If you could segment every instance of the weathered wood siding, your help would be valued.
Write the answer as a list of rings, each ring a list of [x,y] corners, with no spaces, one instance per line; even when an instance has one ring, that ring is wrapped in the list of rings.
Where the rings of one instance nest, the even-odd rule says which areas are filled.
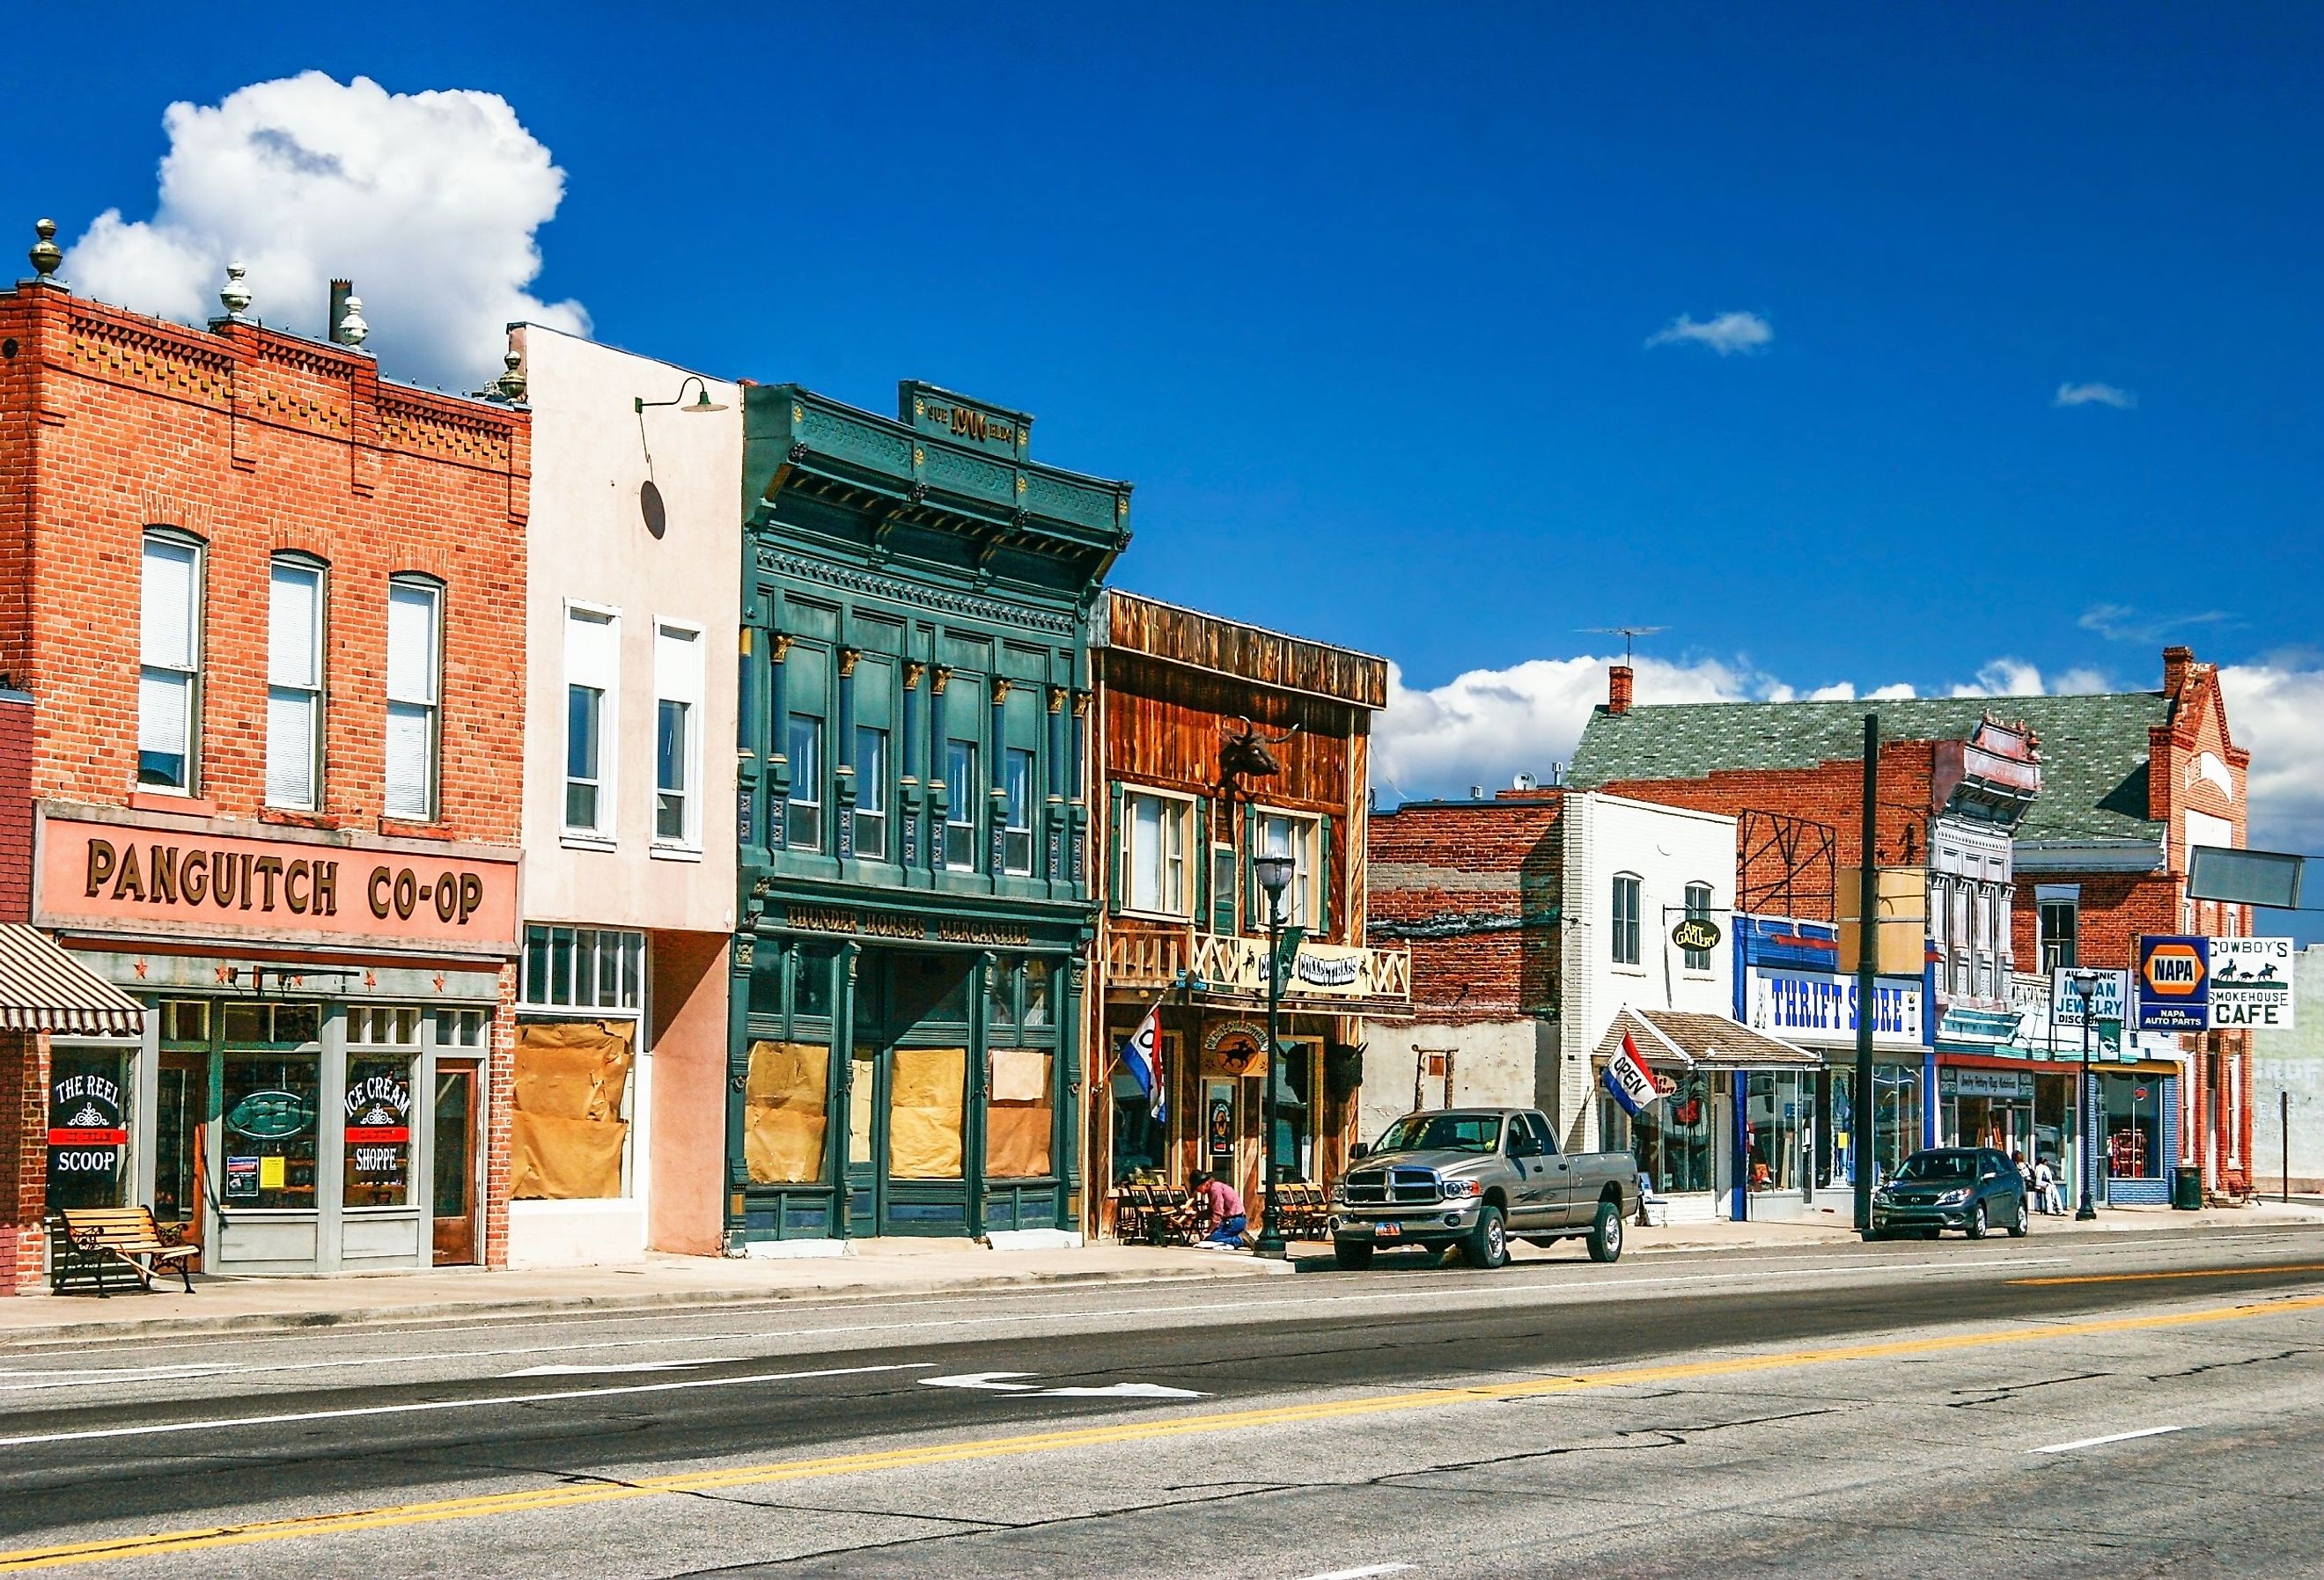
[[[1366,709],[1379,709],[1387,704],[1387,661],[1324,643],[1296,638],[1114,590],[1109,592],[1108,639],[1113,647],[1204,670],[1341,701]]]

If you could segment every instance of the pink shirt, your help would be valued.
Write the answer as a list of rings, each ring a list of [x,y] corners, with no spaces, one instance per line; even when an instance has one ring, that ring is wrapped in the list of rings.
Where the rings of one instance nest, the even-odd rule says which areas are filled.
[[[1244,1204],[1237,1192],[1223,1181],[1213,1178],[1200,1189],[1208,1205],[1213,1223],[1219,1223],[1245,1214]]]

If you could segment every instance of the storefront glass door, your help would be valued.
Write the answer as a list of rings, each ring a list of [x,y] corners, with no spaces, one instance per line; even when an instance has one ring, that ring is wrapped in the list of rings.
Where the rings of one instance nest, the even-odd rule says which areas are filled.
[[[476,1166],[479,1156],[478,1122],[481,1118],[479,1067],[475,1062],[438,1060],[435,1078],[432,1187],[432,1259],[435,1265],[473,1265],[478,1261],[476,1223]]]
[[[886,1143],[882,1119],[889,1108],[888,1062],[874,1047],[857,1046],[849,1068],[847,1148],[845,1157],[845,1182],[851,1234],[878,1234],[883,1208]]]

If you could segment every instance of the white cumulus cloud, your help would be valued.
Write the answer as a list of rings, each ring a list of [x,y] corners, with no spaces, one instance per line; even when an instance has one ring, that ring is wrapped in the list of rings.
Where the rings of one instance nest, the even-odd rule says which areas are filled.
[[[2219,673],[2230,729],[2236,743],[2254,753],[2247,787],[2250,823],[2247,839],[2254,847],[2324,856],[2324,669],[2283,661],[2224,666]]]
[[[2137,403],[2137,397],[2135,392],[2101,382],[2061,383],[2053,397],[2053,405],[2060,407],[2074,407],[2090,404],[2098,404],[2121,410],[2134,409]]]
[[[1701,345],[1722,356],[1762,350],[1775,338],[1772,326],[1765,317],[1749,311],[1728,311],[1703,321],[1683,313],[1645,340],[1647,349],[1668,345]]]
[[[318,71],[242,87],[215,106],[172,103],[162,117],[170,146],[160,165],[158,199],[151,219],[125,220],[118,208],[103,212],[69,252],[62,273],[78,291],[155,315],[196,323],[221,313],[216,293],[229,261],[246,263],[254,318],[311,337],[324,333],[329,279],[352,276],[383,370],[398,377],[466,390],[499,371],[506,322],[525,319],[586,334],[588,318],[578,301],[540,302],[528,290],[542,269],[536,233],[558,210],[565,175],[499,95],[472,89],[392,93],[364,77],[343,84]]]
[[[1508,786],[1518,772],[1530,772],[1545,781],[1554,763],[1569,760],[1593,707],[1607,699],[1609,657],[1528,660],[1508,669],[1471,670],[1435,688],[1407,688],[1399,666],[1390,665],[1388,707],[1375,731],[1374,775],[1391,799],[1460,792],[1469,786]],[[1683,665],[1643,657],[1634,661],[1638,700],[1672,703],[1746,700],[1768,695],[1769,681],[1744,665],[1710,659]]]

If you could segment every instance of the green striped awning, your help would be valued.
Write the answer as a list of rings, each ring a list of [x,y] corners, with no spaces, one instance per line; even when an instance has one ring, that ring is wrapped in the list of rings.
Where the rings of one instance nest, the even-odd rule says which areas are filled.
[[[143,1006],[82,966],[39,930],[23,924],[0,924],[0,1030],[35,1031],[134,1038],[143,1030]]]

